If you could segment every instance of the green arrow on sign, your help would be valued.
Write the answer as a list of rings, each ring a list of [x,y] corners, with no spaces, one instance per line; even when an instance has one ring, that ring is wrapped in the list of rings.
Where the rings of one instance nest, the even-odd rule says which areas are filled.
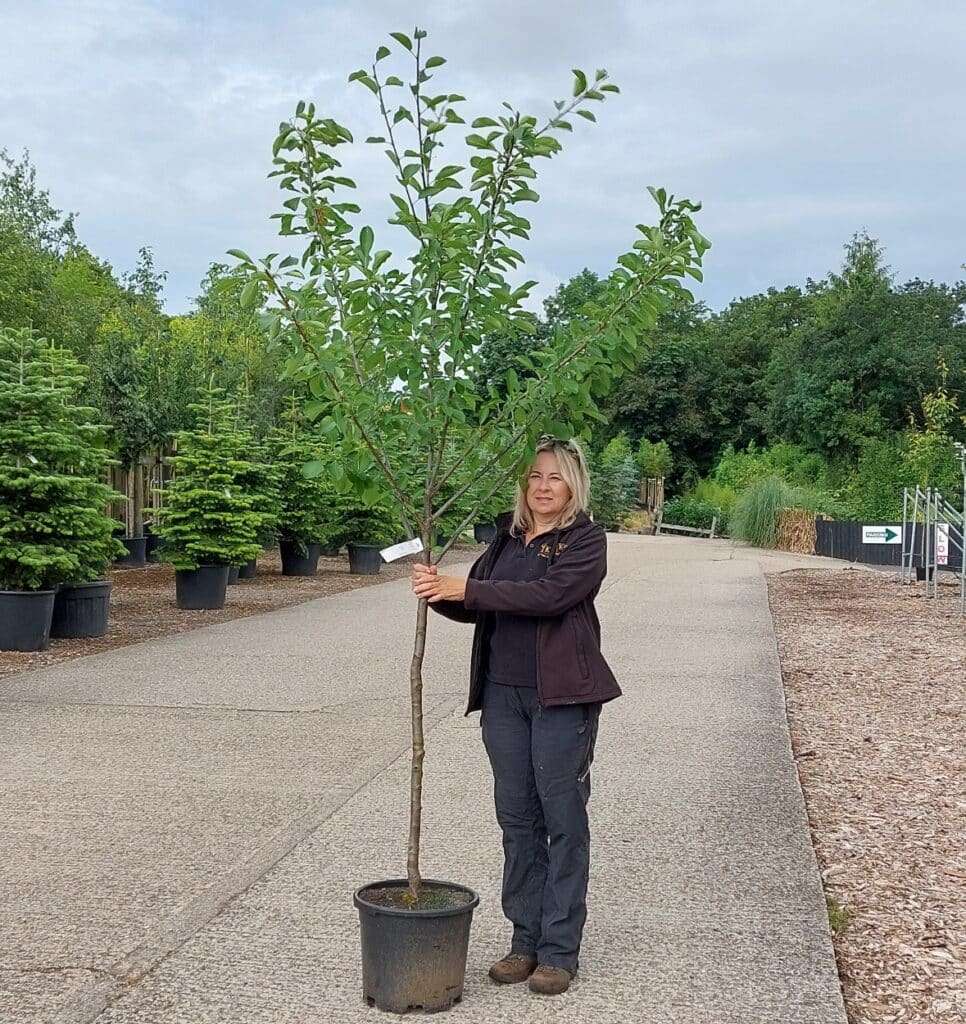
[[[899,532],[895,531],[888,527],[885,527],[885,540],[887,543],[899,536]]]

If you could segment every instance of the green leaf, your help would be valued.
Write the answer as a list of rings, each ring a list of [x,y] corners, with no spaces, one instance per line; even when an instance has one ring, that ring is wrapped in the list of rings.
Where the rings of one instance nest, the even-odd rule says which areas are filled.
[[[239,300],[241,307],[247,309],[252,309],[256,304],[260,296],[257,278],[253,278],[247,281],[241,292]]]
[[[413,44],[409,37],[400,32],[391,32],[390,35],[408,51],[412,52]]]
[[[378,62],[386,57],[390,56],[390,52],[389,48],[384,46],[380,46],[377,50],[375,56],[375,60]]]
[[[587,82],[586,75],[579,69],[572,69],[574,76],[573,96],[578,96],[587,89]]]
[[[479,117],[472,122],[471,127],[475,128],[494,127],[500,127],[497,121],[489,117]]]
[[[388,76],[384,83],[387,86],[403,86],[404,82],[396,76]]]
[[[433,56],[428,59],[425,64],[425,69],[430,69],[444,65],[446,62],[445,58],[438,56]]]
[[[576,111],[578,115],[592,122],[596,122],[596,118],[594,114],[587,110],[580,109]]]
[[[364,226],[361,230],[360,235],[360,248],[363,254],[364,258],[368,258],[370,252],[374,241],[374,233],[372,228],[368,226]]]
[[[619,87],[615,84],[605,84],[600,87],[600,91],[603,92],[615,93],[615,94],[620,92]]]
[[[379,143],[383,144],[387,141],[385,138],[378,136],[371,136],[366,139],[366,143]]]
[[[240,249],[227,249],[227,254],[236,258],[237,259],[247,263],[253,263],[253,261],[249,255]]]

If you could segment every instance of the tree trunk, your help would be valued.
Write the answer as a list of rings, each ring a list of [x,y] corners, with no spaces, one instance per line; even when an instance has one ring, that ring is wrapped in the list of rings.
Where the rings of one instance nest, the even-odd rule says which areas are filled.
[[[422,666],[426,640],[428,604],[427,599],[420,599],[418,603],[414,648],[410,676],[412,716],[412,745],[410,823],[407,853],[407,871],[410,893],[414,902],[418,900],[422,883],[419,867],[423,765],[425,753],[423,729],[422,688]]]
[[[132,502],[132,512],[131,537],[143,537],[143,527],[144,517],[143,510],[144,504],[143,500],[144,496],[143,480],[144,472],[140,459],[131,466]]]

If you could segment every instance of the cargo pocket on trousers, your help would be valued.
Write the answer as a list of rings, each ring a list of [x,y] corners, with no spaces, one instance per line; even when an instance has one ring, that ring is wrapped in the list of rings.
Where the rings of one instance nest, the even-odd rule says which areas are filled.
[[[578,731],[584,738],[586,744],[577,778],[578,783],[584,782],[590,770],[592,764],[599,722],[600,704],[583,704],[584,720]]]

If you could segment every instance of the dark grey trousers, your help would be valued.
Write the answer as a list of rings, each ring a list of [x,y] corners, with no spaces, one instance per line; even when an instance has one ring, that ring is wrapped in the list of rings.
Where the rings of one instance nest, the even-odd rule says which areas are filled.
[[[590,772],[600,710],[600,704],[571,705],[541,709],[534,688],[507,686],[487,681],[484,688],[482,718],[483,740],[493,769],[496,816],[502,830],[505,858],[502,895],[503,912],[513,926],[511,952],[537,956],[539,963],[576,970],[586,911],[590,838],[586,806],[590,795]]]

